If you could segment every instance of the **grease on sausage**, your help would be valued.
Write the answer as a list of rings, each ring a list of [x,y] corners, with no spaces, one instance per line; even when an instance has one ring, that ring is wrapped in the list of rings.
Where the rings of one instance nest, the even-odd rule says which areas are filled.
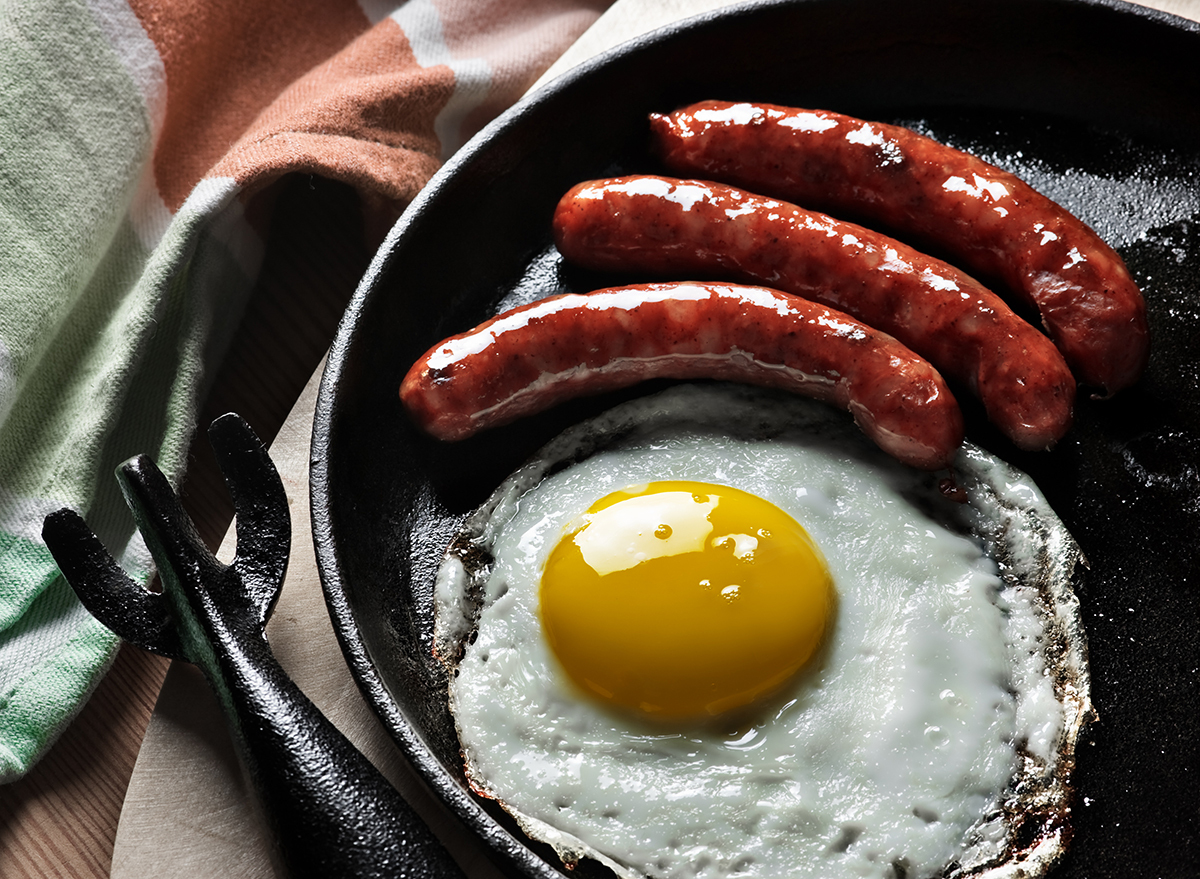
[[[400,398],[417,425],[437,438],[454,441],[548,408],[570,397],[622,388],[650,378],[716,378],[790,390],[847,409],[864,432],[883,449],[905,463],[925,469],[948,468],[963,437],[962,417],[952,394],[935,368],[890,336],[831,309],[766,288],[714,283],[643,284],[553,297],[508,312],[434,346],[409,370],[400,387]]]
[[[1015,176],[977,158],[901,127],[866,121],[836,113],[759,104],[706,101],[650,119],[657,149],[673,173],[722,180],[810,207],[881,224],[924,245],[934,244],[973,273],[1000,280],[1027,304],[1037,309],[1048,332],[1079,379],[1109,395],[1136,382],[1148,362],[1149,339],[1144,300],[1119,255],[1083,222]]]
[[[1048,338],[1013,312],[1002,300],[965,273],[879,233],[786,203],[715,183],[643,175],[586,182],[574,187],[560,201],[554,217],[555,242],[565,258],[593,269],[647,273],[657,277],[713,277],[765,284],[845,312],[891,335],[979,396],[990,419],[1021,449],[1046,449],[1070,428],[1076,384],[1066,363]]]

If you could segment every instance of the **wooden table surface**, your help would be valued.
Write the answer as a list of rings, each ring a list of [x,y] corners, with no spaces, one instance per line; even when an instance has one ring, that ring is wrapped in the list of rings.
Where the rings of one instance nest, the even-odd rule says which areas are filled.
[[[346,186],[306,175],[295,175],[276,183],[278,203],[262,270],[242,324],[199,417],[201,426],[229,410],[242,414],[264,441],[270,443],[328,348],[342,312],[373,252],[369,230],[363,229],[355,194]],[[0,787],[0,876],[4,879],[99,879],[109,876],[118,818],[144,732],[170,661],[125,644],[114,665],[76,719],[38,765],[22,780]],[[209,547],[218,548],[232,519],[232,507],[211,451],[201,435],[192,446],[189,469],[180,495]],[[1152,0],[1143,4],[1200,21],[1200,0]],[[592,30],[601,32],[643,0],[619,0]],[[684,4],[678,0],[655,2],[654,16],[664,21],[677,17]],[[598,37],[590,30],[579,43],[590,43]]]
[[[263,270],[238,333],[198,420],[203,426],[227,411],[242,413],[262,439],[269,443],[327,350],[342,312],[373,252],[361,222],[356,195],[344,185],[306,175],[280,180],[276,220],[268,240]],[[39,764],[22,779],[0,788],[0,875],[6,879],[61,877],[100,879],[109,875],[118,819],[138,750],[169,661],[127,644],[121,647],[114,665],[75,720]],[[202,433],[192,445],[188,474],[181,489],[182,501],[210,548],[218,548],[234,514],[214,457]]]

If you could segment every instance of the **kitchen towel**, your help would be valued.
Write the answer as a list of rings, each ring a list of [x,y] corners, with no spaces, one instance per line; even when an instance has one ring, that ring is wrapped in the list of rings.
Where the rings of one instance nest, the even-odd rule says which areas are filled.
[[[148,585],[153,570],[112,474],[119,463],[137,452],[149,454],[175,484],[183,476],[199,403],[234,331],[259,269],[271,211],[271,184],[292,173],[314,174],[351,185],[359,195],[367,227],[381,235],[449,154],[515,99],[596,19],[609,0],[292,0],[0,0],[0,562],[0,783],[22,776],[76,713],[115,655],[118,639],[81,608],[40,538],[43,517],[62,506],[76,508],[133,577]]]

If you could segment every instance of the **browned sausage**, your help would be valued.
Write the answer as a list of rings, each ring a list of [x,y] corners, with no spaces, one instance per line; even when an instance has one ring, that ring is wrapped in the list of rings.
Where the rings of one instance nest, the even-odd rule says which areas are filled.
[[[849,410],[863,431],[883,449],[903,462],[928,470],[949,466],[961,441],[964,424],[956,402],[937,370],[890,336],[831,309],[765,288],[712,283],[678,283],[612,288],[585,295],[564,294],[509,311],[468,332],[436,344],[410,370],[401,384],[400,397],[415,422],[438,439],[456,440],[549,407],[570,397],[626,387],[650,378],[716,378],[790,390]]]
[[[1055,443],[1070,426],[1076,385],[1068,367],[1049,339],[1018,316],[1000,299],[963,272],[878,233],[785,203],[706,181],[640,176],[594,181],[578,185],[560,200],[554,219],[556,243],[566,258],[592,268],[649,273],[658,277],[719,277],[765,284],[836,308],[894,336],[949,377],[962,382],[979,395],[989,418],[1022,449],[1043,449]]]
[[[756,104],[707,101],[650,120],[657,148],[674,173],[717,179],[814,208],[884,226],[922,246],[934,245],[977,276],[998,279],[1027,304],[1037,309],[1046,328],[1081,382],[1109,395],[1136,382],[1147,362],[1149,343],[1144,301],[1121,258],[1087,225],[1013,175],[972,156],[901,127],[874,123],[835,113]]]

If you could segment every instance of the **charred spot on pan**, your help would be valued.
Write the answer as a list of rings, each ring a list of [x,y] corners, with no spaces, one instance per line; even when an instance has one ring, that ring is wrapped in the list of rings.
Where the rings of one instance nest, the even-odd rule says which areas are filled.
[[[861,836],[865,832],[865,827],[861,825],[850,823],[842,825],[838,835],[835,839],[831,841],[827,849],[828,852],[841,854],[847,851]]]
[[[434,657],[445,666],[452,676],[457,673],[459,663],[467,647],[474,642],[477,633],[476,623],[484,605],[483,585],[496,561],[476,536],[464,530],[457,535],[446,550],[446,558],[452,558],[458,562],[462,582],[458,597],[455,616],[440,612],[436,615],[431,651]]]

